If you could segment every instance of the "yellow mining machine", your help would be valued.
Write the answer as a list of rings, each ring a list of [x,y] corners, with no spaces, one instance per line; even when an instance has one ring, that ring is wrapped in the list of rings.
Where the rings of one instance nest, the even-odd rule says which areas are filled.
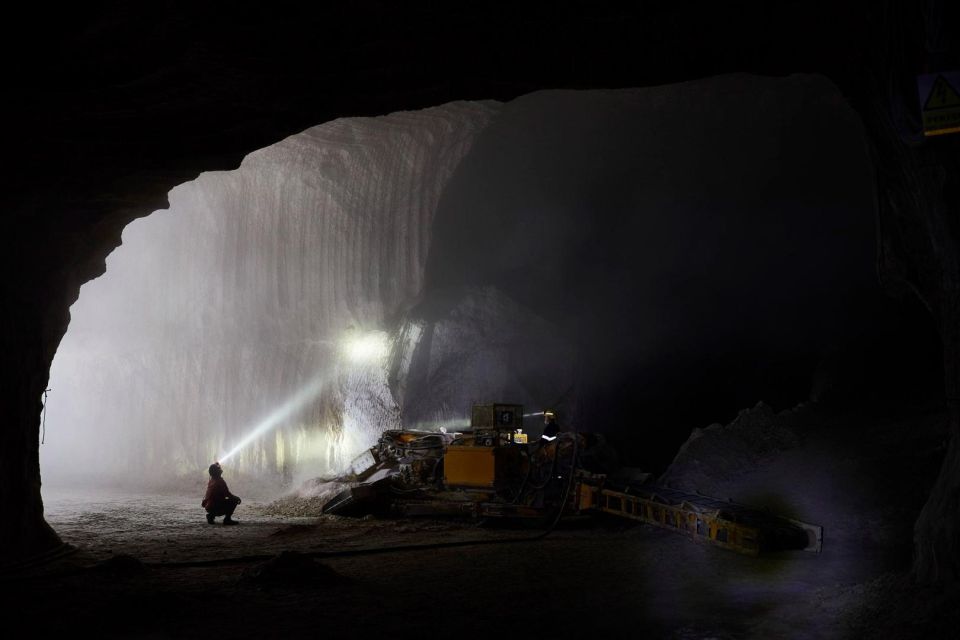
[[[752,556],[767,550],[798,549],[820,553],[823,528],[743,505],[659,486],[648,474],[633,474],[627,479],[606,472],[602,465],[604,440],[595,434],[565,431],[530,442],[523,430],[523,406],[512,404],[474,405],[469,429],[459,432],[395,430],[385,432],[376,445],[353,461],[351,475],[342,479],[352,485],[325,503],[323,513],[358,516],[373,513],[382,515],[423,516],[451,515],[478,518],[538,519],[555,523],[563,516],[605,513],[665,528],[700,541]]]

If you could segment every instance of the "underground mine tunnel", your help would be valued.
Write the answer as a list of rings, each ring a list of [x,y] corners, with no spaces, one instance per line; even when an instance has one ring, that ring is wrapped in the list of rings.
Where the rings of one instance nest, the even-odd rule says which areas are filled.
[[[5,240],[4,407],[0,593],[8,625],[30,624],[40,636],[90,630],[108,637],[190,637],[222,631],[245,637],[440,633],[669,638],[952,637],[956,624],[956,432],[955,238],[948,214],[956,213],[957,135],[925,139],[917,123],[884,107],[918,108],[913,75],[950,66],[956,45],[937,28],[947,7],[839,7],[828,22],[814,5],[785,3],[771,21],[711,9],[692,18],[678,9],[557,13],[521,9],[507,18],[454,9],[357,8],[289,13],[91,9],[49,25],[52,44],[12,76],[25,101],[9,108],[23,126],[13,133]],[[206,505],[215,461],[239,502],[230,528]],[[317,41],[318,29],[332,21],[364,26]]]

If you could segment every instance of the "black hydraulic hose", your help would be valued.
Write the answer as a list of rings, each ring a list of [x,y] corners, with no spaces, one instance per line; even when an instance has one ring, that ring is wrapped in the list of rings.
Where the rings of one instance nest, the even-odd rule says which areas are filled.
[[[573,434],[573,448],[571,456],[571,463],[567,485],[564,491],[564,495],[560,503],[560,507],[554,520],[548,528],[544,532],[534,539],[544,538],[551,533],[559,522],[566,507],[574,482],[576,468],[576,464],[578,459],[578,434],[574,429]],[[556,453],[559,454],[559,442]]]
[[[408,551],[422,551],[471,546],[480,546],[511,543],[530,542],[544,538],[549,531],[545,531],[535,536],[517,537],[436,543],[429,543],[334,551],[323,551],[303,552],[303,556],[323,559],[375,555]],[[191,568],[220,566],[264,561],[274,558],[277,554],[260,554],[254,555],[199,561],[167,562],[157,563],[144,563],[145,566],[164,568]]]
[[[545,488],[553,479],[557,467],[559,456],[559,442],[558,440],[551,463],[549,472],[542,484],[531,484],[530,487],[535,490],[540,490]]]
[[[527,447],[521,451],[527,458],[527,470],[514,498],[509,502],[512,504],[517,504],[522,497],[528,481],[530,477],[532,469],[532,458]]]
[[[416,544],[335,551],[322,551],[302,552],[302,556],[321,559],[366,556],[409,551],[423,551],[472,546],[481,546],[502,544],[532,542],[543,539],[550,534],[558,522],[563,510],[561,506],[560,512],[548,528],[534,536],[511,537],[503,538]],[[198,568],[224,566],[262,562],[275,558],[277,554],[253,554],[208,560],[164,562],[142,562],[143,567],[176,569],[179,568]],[[86,567],[86,570],[95,569],[97,565]],[[82,570],[67,571],[68,575]]]

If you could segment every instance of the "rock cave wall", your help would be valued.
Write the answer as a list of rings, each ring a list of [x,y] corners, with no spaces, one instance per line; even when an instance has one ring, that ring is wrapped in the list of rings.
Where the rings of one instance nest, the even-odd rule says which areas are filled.
[[[279,427],[243,448],[232,463],[235,472],[286,476],[329,473],[342,467],[384,428],[399,426],[399,413],[387,387],[383,352],[368,362],[353,362],[344,351],[344,343],[386,330],[420,295],[434,212],[444,185],[478,134],[499,111],[497,102],[463,102],[376,118],[347,118],[320,125],[248,155],[236,171],[208,172],[170,192],[170,207],[130,224],[123,232],[123,244],[109,256],[105,275],[85,285],[71,311],[71,327],[59,348],[51,372],[52,396],[42,460],[48,481],[67,480],[79,475],[162,477],[196,474],[262,420],[310,387],[310,397],[284,417]]]

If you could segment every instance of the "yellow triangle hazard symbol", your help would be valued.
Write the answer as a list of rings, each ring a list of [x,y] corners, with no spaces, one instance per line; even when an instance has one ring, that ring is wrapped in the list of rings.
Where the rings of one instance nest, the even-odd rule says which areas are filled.
[[[934,82],[929,95],[923,107],[924,111],[948,108],[953,108],[960,107],[960,93],[940,74]]]

